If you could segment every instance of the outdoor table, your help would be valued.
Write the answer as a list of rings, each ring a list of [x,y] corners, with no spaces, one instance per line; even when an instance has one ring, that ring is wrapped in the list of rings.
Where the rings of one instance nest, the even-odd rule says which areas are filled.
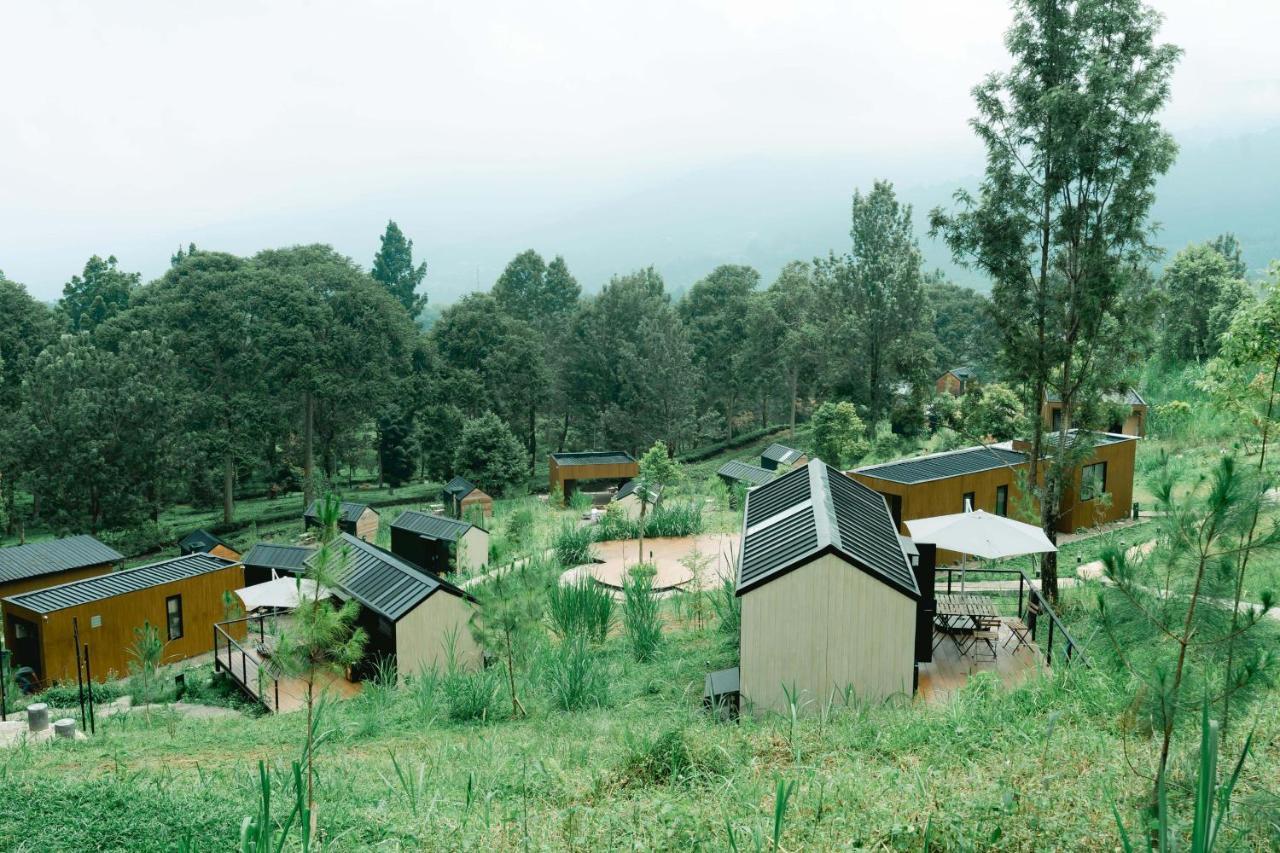
[[[959,644],[953,634],[971,630],[984,624],[998,622],[999,614],[994,604],[984,596],[968,593],[938,594],[935,613],[946,625],[946,632],[959,649]]]

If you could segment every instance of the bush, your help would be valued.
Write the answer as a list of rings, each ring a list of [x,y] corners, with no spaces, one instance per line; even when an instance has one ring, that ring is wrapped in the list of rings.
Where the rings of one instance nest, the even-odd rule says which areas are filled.
[[[449,718],[461,722],[487,719],[492,711],[498,690],[498,680],[495,669],[483,668],[474,671],[453,667],[445,675],[440,683]]]
[[[713,764],[695,753],[681,729],[675,727],[654,738],[628,736],[628,752],[619,770],[621,784],[656,785],[688,783],[717,771]]]
[[[512,494],[525,482],[528,471],[528,460],[525,450],[507,424],[496,415],[490,412],[467,421],[463,425],[453,460],[456,473],[467,478],[485,492],[496,497]]]
[[[580,636],[596,642],[604,641],[615,619],[613,596],[590,579],[581,579],[571,584],[553,584],[548,591],[548,610],[553,630],[563,641]]]
[[[554,549],[557,560],[562,566],[569,568],[593,562],[595,558],[593,546],[594,532],[590,527],[578,525],[576,522],[570,521],[562,525],[554,544]]]
[[[57,682],[31,698],[31,702],[44,702],[52,708],[65,709],[78,707],[80,699],[79,689],[75,683],[65,682]],[[92,685],[94,702],[99,704],[113,701],[126,694],[124,683],[117,681],[108,681],[104,683],[96,683]],[[85,695],[87,700],[88,692],[86,687]]]
[[[660,602],[653,590],[655,568],[647,564],[639,564],[632,568],[624,585],[624,626],[633,655],[638,662],[647,662],[654,658],[661,641]]]
[[[592,707],[602,707],[608,703],[608,680],[595,658],[585,636],[577,635],[562,642],[551,667],[549,681],[551,693],[557,707],[566,711],[574,711]]]

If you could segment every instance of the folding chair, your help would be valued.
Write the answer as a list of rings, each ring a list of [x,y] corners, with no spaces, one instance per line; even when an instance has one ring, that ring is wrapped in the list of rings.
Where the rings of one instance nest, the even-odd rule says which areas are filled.
[[[1026,609],[1025,620],[1018,617],[1008,617],[1003,621],[1010,631],[1010,636],[1005,642],[1006,648],[1011,641],[1016,643],[1014,653],[1015,655],[1022,647],[1031,648],[1030,638],[1033,634],[1036,620],[1042,610],[1038,599],[1033,598],[1028,601]]]
[[[962,650],[962,654],[971,655],[976,659],[983,659],[995,662],[998,656],[996,643],[999,637],[998,629],[994,629],[979,621],[979,627],[967,636],[967,642]],[[985,647],[985,652],[979,652],[980,647]]]

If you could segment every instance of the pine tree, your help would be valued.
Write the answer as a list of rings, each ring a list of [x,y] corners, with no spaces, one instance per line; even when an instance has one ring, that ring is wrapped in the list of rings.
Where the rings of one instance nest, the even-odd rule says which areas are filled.
[[[413,318],[417,318],[427,304],[428,295],[415,293],[427,274],[427,262],[415,266],[413,259],[413,241],[407,239],[395,221],[389,221],[384,234],[380,237],[381,246],[374,259],[370,275],[375,280],[383,284],[395,299],[401,303]]]

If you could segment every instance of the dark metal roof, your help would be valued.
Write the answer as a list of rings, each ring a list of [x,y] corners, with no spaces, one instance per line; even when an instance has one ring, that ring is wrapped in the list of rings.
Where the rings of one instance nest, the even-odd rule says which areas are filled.
[[[10,597],[4,600],[38,613],[47,613],[125,594],[235,566],[240,562],[205,554],[191,554],[135,568],[59,585]]]
[[[204,553],[209,552],[216,546],[220,545],[234,551],[225,541],[208,531],[202,529],[191,532],[181,539],[178,544],[181,554]]]
[[[49,540],[10,547],[0,548],[0,583],[41,576],[79,568],[117,562],[124,559],[123,555],[88,535],[79,535],[61,539]]]
[[[306,568],[306,561],[315,552],[314,548],[299,546],[264,543],[257,543],[241,558],[245,566],[267,568],[297,574],[303,573]]]
[[[418,511],[405,510],[392,522],[391,527],[405,530],[435,540],[455,542],[459,540],[472,528],[477,526],[469,522]]]
[[[551,458],[560,466],[601,465],[613,465],[635,463],[636,459],[625,451],[596,451],[594,452],[576,452],[554,453],[550,454]]]
[[[1145,400],[1134,388],[1128,388],[1121,392],[1105,392],[1101,398],[1107,402],[1126,404],[1132,406],[1148,406]],[[1061,396],[1055,391],[1046,391],[1046,401],[1052,403],[1061,402]]]
[[[950,369],[948,372],[954,375],[958,378],[963,379],[971,378],[977,375],[975,369],[970,366],[961,366]]]
[[[763,485],[773,480],[776,473],[738,460],[730,460],[722,465],[717,471],[718,475],[725,478],[746,483],[755,486]]]
[[[744,522],[737,592],[739,596],[827,553],[837,554],[853,565],[911,597],[919,598],[920,592],[887,505],[881,495],[816,459],[810,463],[748,493]]]
[[[1027,454],[1004,447],[987,447],[979,446],[858,468],[853,472],[897,483],[911,484],[977,473],[1027,462]]]
[[[761,458],[787,465],[793,464],[797,460],[805,454],[801,451],[778,443],[773,443],[761,453]]]
[[[339,522],[352,523],[356,522],[365,510],[372,509],[368,504],[355,502],[342,501],[339,505],[340,511]],[[304,514],[304,518],[319,520],[319,511],[322,504],[321,500],[314,500],[307,508]]]
[[[613,501],[617,501],[636,493],[639,488],[640,482],[638,478],[633,478],[619,488],[612,498]],[[647,489],[650,496],[650,503],[656,502],[662,491],[661,485],[656,487]]]
[[[339,566],[335,572],[334,582],[339,592],[355,600],[376,613],[396,622],[438,590],[473,600],[466,592],[431,573],[387,551],[344,532],[335,542],[345,557],[345,567]]]
[[[460,476],[456,476],[444,486],[444,491],[459,500],[476,490],[477,487],[465,478]]]
[[[1086,443],[1090,446],[1096,447],[1117,444],[1129,441],[1137,441],[1138,437],[1123,434],[1109,433],[1086,430],[1080,430],[1073,429],[1067,431],[1068,446],[1073,447]],[[1044,448],[1057,447],[1061,435],[1057,432],[1046,432],[1044,436]]]

